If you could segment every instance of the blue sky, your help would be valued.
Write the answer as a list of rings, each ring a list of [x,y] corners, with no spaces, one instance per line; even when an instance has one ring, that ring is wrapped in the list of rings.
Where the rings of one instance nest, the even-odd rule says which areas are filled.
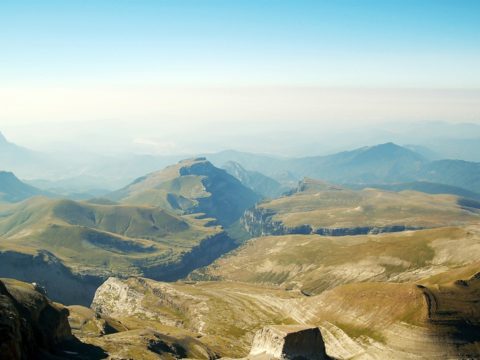
[[[293,1],[270,0],[240,1],[179,0],[165,1],[86,0],[40,1],[3,0],[0,5],[0,43],[2,54],[0,61],[0,80],[12,84],[30,83],[99,82],[146,81],[165,84],[280,85],[480,88],[480,2],[475,0],[395,0],[371,1],[367,0]]]
[[[247,128],[290,132],[297,128],[317,128],[369,124],[398,121],[423,121],[480,122],[480,0],[352,0],[309,1],[295,0],[61,0],[0,0],[0,128],[10,138],[19,142],[49,144],[55,138],[78,138],[76,131],[91,134],[93,128],[110,129],[112,124],[121,124],[111,136],[149,143],[152,132],[161,149],[164,142],[175,151],[183,146],[175,139],[193,139],[203,130],[216,130],[218,139],[225,136],[223,125],[232,133]]]

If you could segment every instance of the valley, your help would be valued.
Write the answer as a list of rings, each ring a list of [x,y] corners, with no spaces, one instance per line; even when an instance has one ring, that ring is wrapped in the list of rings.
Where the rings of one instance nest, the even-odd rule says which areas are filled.
[[[222,0],[28,0],[0,2],[0,360],[480,360],[480,1],[467,0],[316,0]]]
[[[110,197],[118,198],[119,202],[104,199],[96,199],[80,202],[71,200],[34,197],[21,202],[0,205],[0,255],[4,260],[1,265],[3,276],[15,277],[25,281],[40,281],[37,274],[39,267],[45,275],[53,262],[59,269],[52,278],[41,276],[42,282],[57,300],[70,304],[77,303],[88,305],[93,297],[93,289],[110,276],[145,276],[160,280],[175,280],[183,277],[196,268],[207,265],[218,257],[236,246],[235,242],[213,218],[221,211],[218,221],[228,224],[254,202],[258,196],[234,178],[204,160],[181,163],[149,176]],[[84,282],[87,290],[80,298],[69,293],[67,279],[75,278],[74,283]],[[30,266],[18,267],[19,258]],[[126,199],[119,199],[124,192],[129,194]]]

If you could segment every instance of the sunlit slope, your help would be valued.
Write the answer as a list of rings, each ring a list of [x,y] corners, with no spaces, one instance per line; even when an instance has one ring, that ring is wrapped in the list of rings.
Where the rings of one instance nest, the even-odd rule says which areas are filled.
[[[480,203],[451,195],[432,195],[413,191],[393,192],[376,189],[352,190],[310,179],[306,179],[300,183],[297,190],[286,196],[258,204],[255,209],[249,210],[245,215],[242,220],[246,228],[255,236],[272,234],[299,233],[303,234],[316,233],[323,235],[351,235],[380,232],[399,231],[407,229],[428,228],[449,225],[459,225],[468,224],[480,220]]]
[[[191,274],[191,278],[200,279],[219,279],[276,285],[290,289],[299,289],[308,294],[316,294],[339,285],[348,283],[372,281],[393,281],[397,282],[414,281],[444,271],[449,268],[469,264],[480,259],[480,230],[477,225],[465,228],[454,227],[373,235],[338,237],[328,237],[316,235],[293,235],[261,237],[250,240],[240,248],[221,258],[205,269],[201,269]]]
[[[464,278],[458,278],[453,282],[445,282],[452,274],[448,271],[426,286],[413,283],[365,283],[344,285],[325,292],[320,295],[301,299],[296,302],[296,306],[288,304],[295,312],[291,314],[299,323],[315,323],[320,326],[327,345],[327,352],[333,357],[343,359],[407,358],[424,359],[456,359],[477,358],[480,353],[480,330],[479,305],[480,297],[478,275],[479,262],[472,267],[464,267]]]
[[[222,357],[238,357],[247,355],[255,332],[269,324],[302,324],[320,327],[328,355],[340,359],[379,359],[383,358],[444,359],[476,358],[480,351],[479,332],[479,281],[474,269],[479,263],[461,268],[461,273],[448,271],[438,275],[436,279],[426,278],[419,282],[395,283],[371,282],[342,285],[315,296],[306,296],[299,292],[256,286],[235,282],[161,283],[146,279],[110,279],[98,289],[92,307],[104,316],[120,321],[128,330],[150,329],[182,337],[194,337]],[[86,335],[83,340],[100,345],[108,342],[109,337],[93,337]],[[452,277],[458,279],[451,282]]]
[[[248,354],[255,331],[267,324],[290,324],[295,322],[275,305],[275,301],[282,304],[284,300],[296,298],[298,294],[246,284],[233,284],[219,282],[191,284],[181,283],[164,283],[142,278],[134,278],[126,279],[110,278],[98,289],[91,307],[104,316],[118,320],[129,330],[151,329],[173,336],[196,338],[220,356],[228,356],[239,357]],[[110,337],[96,338],[86,335],[85,340],[99,345],[108,341]]]
[[[23,252],[48,251],[58,258],[66,265],[78,272],[93,274],[143,274],[146,269],[177,262],[187,253],[207,238],[222,234],[218,227],[204,227],[205,221],[187,217],[182,217],[158,208],[143,206],[117,205],[101,205],[63,200],[51,200],[44,198],[34,198],[15,205],[3,206],[0,210],[0,249]]]
[[[129,186],[110,195],[110,198],[126,204],[141,205],[151,205],[182,213],[204,213],[209,217],[217,219],[223,225],[229,225],[238,219],[246,209],[253,205],[260,198],[253,191],[241,184],[241,182],[223,170],[217,168],[204,158],[196,158],[182,161],[175,165],[170,166],[161,171],[155,172],[138,179]]]

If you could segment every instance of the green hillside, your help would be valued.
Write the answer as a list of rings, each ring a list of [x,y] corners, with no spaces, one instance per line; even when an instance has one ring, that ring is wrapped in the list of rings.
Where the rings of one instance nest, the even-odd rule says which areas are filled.
[[[421,278],[443,272],[446,267],[458,267],[478,261],[480,254],[480,233],[477,225],[466,228],[452,227],[387,234],[339,237],[327,237],[315,235],[292,235],[261,237],[251,240],[230,254],[223,257],[207,268],[195,272],[191,277],[205,279],[218,279],[275,285],[285,288],[297,288],[309,294],[316,294],[343,284],[369,281],[396,282],[415,281]]]
[[[197,158],[182,161],[175,165],[170,166],[161,171],[155,172],[138,179],[127,187],[111,194],[108,198],[126,204],[155,206],[180,213],[203,213],[207,216],[216,219],[223,225],[229,225],[238,220],[246,209],[252,206],[260,197],[251,190],[246,187],[238,180],[223,170],[217,168],[204,158]]]
[[[36,268],[35,261],[40,261],[39,252],[47,252],[49,257],[65,266],[74,274],[82,274],[99,278],[115,275],[119,276],[144,275],[159,279],[170,279],[183,276],[196,267],[207,264],[234,246],[233,242],[219,227],[205,226],[208,220],[200,220],[190,216],[180,216],[162,209],[146,206],[118,205],[102,205],[64,200],[54,200],[38,197],[16,204],[0,206],[0,250],[3,259],[2,270],[5,276],[21,276],[24,280],[35,281],[36,274],[15,269],[13,260],[9,268],[6,264],[20,254],[33,254],[31,269]],[[68,297],[68,283],[63,293]]]
[[[375,189],[352,190],[311,179],[304,179],[296,190],[285,196],[260,203],[253,209],[247,211],[241,221],[245,227],[253,236],[266,235],[279,235],[291,233],[307,234],[312,233],[323,235],[353,235],[369,233],[401,231],[408,229],[427,228],[451,225],[459,225],[477,222],[480,218],[480,213],[477,202],[450,195],[432,195],[411,191],[393,192]]]

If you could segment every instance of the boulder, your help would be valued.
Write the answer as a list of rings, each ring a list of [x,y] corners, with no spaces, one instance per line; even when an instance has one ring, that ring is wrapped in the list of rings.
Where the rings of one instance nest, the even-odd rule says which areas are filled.
[[[308,359],[317,360],[328,359],[325,350],[325,345],[320,331],[318,327],[305,326],[301,325],[279,325],[275,326],[268,326],[258,331],[255,335],[250,353],[249,358],[265,355],[271,358],[280,359]]]

